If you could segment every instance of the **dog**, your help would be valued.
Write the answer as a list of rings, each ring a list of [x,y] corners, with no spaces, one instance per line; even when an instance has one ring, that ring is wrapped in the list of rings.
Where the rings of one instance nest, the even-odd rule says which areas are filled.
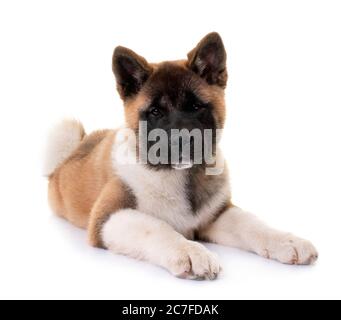
[[[192,152],[193,144],[191,137],[186,141],[192,151],[184,158],[180,147],[178,162],[158,163],[149,160],[132,162],[126,161],[130,152],[140,159],[159,144],[156,138],[137,144],[157,128],[167,135],[174,130],[197,130],[198,134],[210,130],[216,133],[224,128],[226,113],[224,93],[227,83],[226,52],[222,39],[218,33],[210,33],[202,39],[185,60],[151,63],[128,48],[119,46],[114,51],[112,64],[118,92],[123,101],[126,123],[121,129],[98,131],[87,135],[81,123],[74,120],[65,120],[52,131],[48,144],[45,175],[49,178],[49,202],[53,211],[76,226],[87,230],[90,245],[153,263],[164,268],[177,277],[188,279],[216,279],[221,269],[217,256],[196,240],[200,240],[247,250],[269,259],[273,259],[285,264],[307,265],[316,262],[318,255],[315,247],[308,241],[287,233],[275,230],[267,226],[251,214],[234,205],[231,201],[231,192],[227,167],[219,147],[218,135],[213,133],[212,146],[215,151],[205,160],[200,163],[194,162],[194,156],[204,159],[204,152]],[[163,140],[162,146],[167,154],[164,158],[169,160],[169,148],[174,145],[172,135]],[[221,168],[214,175],[208,169]],[[146,124],[146,128],[141,129],[141,122]]]

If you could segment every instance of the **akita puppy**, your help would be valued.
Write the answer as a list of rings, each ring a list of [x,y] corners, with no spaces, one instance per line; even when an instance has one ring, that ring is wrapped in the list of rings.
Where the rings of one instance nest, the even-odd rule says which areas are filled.
[[[239,248],[288,264],[313,264],[319,255],[311,243],[290,234],[272,229],[264,224],[251,214],[232,204],[228,172],[221,153],[217,147],[219,132],[223,129],[225,120],[224,90],[227,82],[226,53],[221,37],[216,33],[211,33],[201,40],[185,60],[149,64],[143,57],[124,47],[116,47],[113,57],[113,71],[116,78],[117,88],[124,104],[126,124],[123,130],[107,130],[86,134],[81,124],[76,121],[65,121],[52,132],[47,153],[46,174],[49,178],[49,201],[54,212],[79,227],[87,229],[90,244],[162,266],[178,277],[192,279],[215,279],[221,270],[217,256],[195,240],[201,240]],[[173,130],[196,131],[197,137],[211,131],[211,152],[208,158],[203,150],[209,145],[206,139],[200,139],[199,150],[193,151],[195,135],[184,135],[174,140]],[[178,145],[178,158],[173,162],[173,153],[170,148]],[[184,154],[185,146],[189,146],[190,153]],[[153,159],[149,156],[156,149]],[[155,130],[162,134],[156,137]]]

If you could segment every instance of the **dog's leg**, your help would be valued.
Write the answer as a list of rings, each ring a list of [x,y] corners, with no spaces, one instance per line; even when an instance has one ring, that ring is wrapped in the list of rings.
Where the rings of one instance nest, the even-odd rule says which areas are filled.
[[[225,212],[214,222],[211,225],[200,231],[199,237],[208,241],[249,251],[254,252],[261,256],[279,261],[286,264],[312,264],[317,260],[318,254],[315,248],[309,241],[301,239],[291,234],[278,231],[267,226],[251,214],[244,211],[236,207],[231,207]]]
[[[109,249],[115,253],[124,254],[139,259],[145,260],[163,267],[170,271],[173,274],[179,277],[191,279],[212,279],[216,278],[220,270],[216,255],[207,250],[204,246],[196,242],[187,240],[184,236],[177,232],[169,225],[163,221],[133,209],[137,206],[133,195],[127,190],[119,179],[113,179],[104,187],[91,211],[88,226],[89,241],[91,245]]]
[[[215,279],[220,271],[220,267],[216,256],[199,243],[188,240],[163,221],[133,209],[125,209],[114,212],[103,226],[102,231],[102,239],[104,246],[115,253],[127,255],[134,258],[145,260],[165,268],[178,277],[192,279]]]

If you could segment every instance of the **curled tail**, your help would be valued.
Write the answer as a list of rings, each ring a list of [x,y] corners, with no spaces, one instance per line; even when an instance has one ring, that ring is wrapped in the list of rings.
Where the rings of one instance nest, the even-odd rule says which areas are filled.
[[[48,177],[53,174],[56,169],[75,151],[84,137],[85,133],[83,126],[78,120],[68,119],[64,120],[55,127],[51,131],[49,135],[46,150],[44,168],[43,174]]]

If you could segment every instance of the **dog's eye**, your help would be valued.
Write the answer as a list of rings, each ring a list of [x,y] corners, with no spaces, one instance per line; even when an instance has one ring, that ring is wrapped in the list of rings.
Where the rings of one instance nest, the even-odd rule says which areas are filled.
[[[196,103],[192,105],[192,109],[193,111],[197,111],[201,110],[202,106],[199,104]]]
[[[155,117],[161,117],[162,115],[162,113],[160,109],[156,107],[155,107],[151,109],[150,114]]]

